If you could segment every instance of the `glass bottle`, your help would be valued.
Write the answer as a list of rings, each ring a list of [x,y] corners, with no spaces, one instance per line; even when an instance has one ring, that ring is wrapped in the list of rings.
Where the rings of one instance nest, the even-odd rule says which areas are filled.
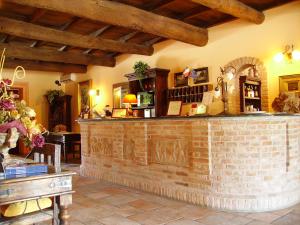
[[[253,98],[254,96],[254,92],[252,84],[250,87],[250,96],[249,97]]]
[[[247,97],[251,97],[251,90],[249,85],[247,88]]]
[[[258,93],[257,86],[255,86],[254,91],[254,97],[258,97],[259,96]]]

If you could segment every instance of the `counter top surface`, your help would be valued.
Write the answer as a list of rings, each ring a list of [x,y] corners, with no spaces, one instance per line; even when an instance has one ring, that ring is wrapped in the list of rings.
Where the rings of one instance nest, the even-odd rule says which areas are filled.
[[[118,118],[103,118],[83,119],[79,119],[76,121],[80,123],[84,122],[113,121],[138,121],[157,120],[173,120],[192,119],[201,118],[205,119],[224,118],[238,118],[242,117],[251,118],[256,117],[254,118],[263,117],[278,117],[285,116],[283,117],[289,116],[296,117],[300,116],[300,114],[279,113],[247,113],[243,114],[229,114],[209,115],[205,115],[185,116],[170,116],[150,118],[138,118],[134,117]]]

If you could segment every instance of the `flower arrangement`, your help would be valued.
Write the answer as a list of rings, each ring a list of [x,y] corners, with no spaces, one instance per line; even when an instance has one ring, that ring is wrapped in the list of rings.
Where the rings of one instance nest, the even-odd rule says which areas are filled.
[[[293,93],[287,93],[283,92],[277,97],[276,97],[272,103],[272,108],[277,112],[296,113],[300,113],[300,98],[296,95]]]
[[[0,74],[0,133],[8,133],[11,128],[16,128],[19,133],[21,138],[26,146],[33,148],[34,147],[42,147],[45,142],[44,137],[41,135],[46,131],[44,127],[40,124],[36,123],[35,117],[36,115],[35,111],[31,108],[27,106],[25,100],[17,101],[16,98],[17,96],[10,89],[13,85],[15,78],[20,79],[25,78],[25,71],[23,67],[19,66],[16,68],[12,80],[8,79],[2,79],[2,72],[3,66],[5,59],[4,50],[1,57]]]

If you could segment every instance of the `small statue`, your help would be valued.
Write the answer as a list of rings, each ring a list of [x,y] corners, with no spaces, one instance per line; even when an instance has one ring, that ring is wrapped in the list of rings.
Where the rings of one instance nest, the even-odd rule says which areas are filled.
[[[108,117],[112,116],[112,113],[109,109],[110,106],[108,105],[107,104],[103,110],[105,112],[105,116]]]
[[[81,111],[79,117],[84,119],[88,119],[89,117],[90,109],[88,105],[86,105]]]

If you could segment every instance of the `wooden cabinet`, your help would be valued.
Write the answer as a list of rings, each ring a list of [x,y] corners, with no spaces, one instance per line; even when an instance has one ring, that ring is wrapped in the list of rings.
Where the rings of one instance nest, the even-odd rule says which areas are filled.
[[[183,87],[168,89],[168,101],[182,101],[182,103],[188,103],[197,102],[201,102],[203,97],[203,93],[209,91],[211,91],[213,87],[212,86],[211,84],[205,84],[203,85],[187,86]]]
[[[67,131],[71,131],[71,95],[63,95],[65,96],[57,97],[50,105],[49,103],[48,122],[48,130],[50,131],[54,131],[54,127],[59,124],[63,124],[67,127]]]
[[[243,112],[250,112],[261,111],[262,107],[261,106],[261,82],[259,79],[253,78],[249,78],[246,76],[241,76],[240,79],[240,111]]]
[[[168,79],[168,75],[170,70],[157,68],[153,68],[148,70],[144,77],[141,79],[134,73],[124,75],[128,78],[129,84],[129,93],[133,94],[138,95],[138,93],[145,92],[152,93],[154,98],[154,103],[146,107],[145,106],[141,107],[138,106],[133,108],[139,110],[150,109],[155,111],[155,117],[166,116],[167,106],[167,97]]]

